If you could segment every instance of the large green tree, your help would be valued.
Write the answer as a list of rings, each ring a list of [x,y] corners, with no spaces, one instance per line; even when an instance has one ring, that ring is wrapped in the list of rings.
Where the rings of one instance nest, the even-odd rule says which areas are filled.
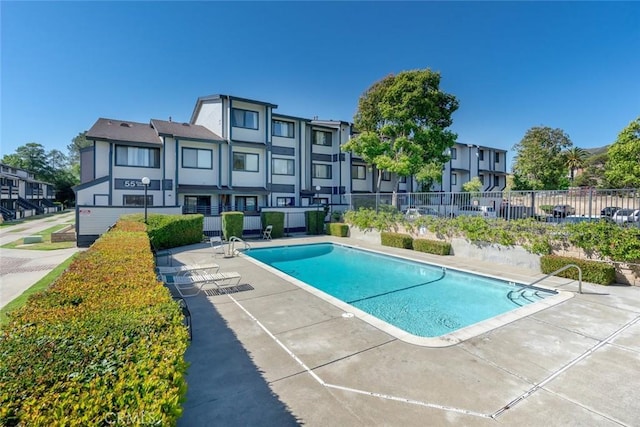
[[[549,127],[533,127],[527,131],[522,140],[514,146],[516,154],[513,166],[513,172],[521,180],[523,185],[535,189],[555,190],[567,186],[565,160],[564,151],[572,147],[572,143],[567,134],[562,129],[553,129]]]
[[[86,136],[87,131],[83,131],[85,132],[80,132],[77,136],[72,139],[71,144],[67,145],[69,161],[71,165],[79,164],[80,160],[80,151],[84,148],[92,145],[92,142],[87,139]]]
[[[452,113],[458,109],[458,102],[455,96],[444,92],[440,88],[440,74],[427,69],[406,71],[385,77],[368,88],[359,99],[358,109],[354,118],[354,125],[358,134],[341,147],[343,151],[351,151],[362,157],[365,162],[376,167],[379,172],[377,179],[379,189],[382,170],[391,172],[394,203],[400,177],[415,176],[418,181],[423,183],[441,180],[442,165],[450,159],[443,153],[455,143],[457,135],[447,129],[452,123]]]
[[[610,146],[608,150],[608,159],[605,165],[605,175],[609,184],[614,188],[636,188],[640,187],[640,116],[634,120],[624,129],[620,133],[615,143]]]

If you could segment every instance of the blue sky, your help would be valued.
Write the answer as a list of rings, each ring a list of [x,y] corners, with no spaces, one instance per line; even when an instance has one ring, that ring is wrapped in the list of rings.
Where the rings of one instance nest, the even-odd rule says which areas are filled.
[[[277,103],[279,113],[311,118],[353,120],[359,96],[373,83],[388,74],[425,67],[442,73],[441,88],[458,97],[460,105],[452,127],[461,142],[511,149],[531,127],[541,125],[564,129],[575,145],[584,148],[603,146],[616,140],[617,134],[640,113],[640,2],[172,2],[1,2],[1,66],[0,155],[13,153],[18,146],[32,141],[64,152],[73,137],[92,126],[98,117],[147,122],[152,118],[189,121],[197,97],[219,93]]]

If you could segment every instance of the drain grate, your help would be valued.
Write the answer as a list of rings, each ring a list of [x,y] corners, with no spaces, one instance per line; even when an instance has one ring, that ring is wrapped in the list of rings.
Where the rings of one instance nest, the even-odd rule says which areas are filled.
[[[207,296],[216,296],[236,293],[254,290],[254,288],[249,284],[242,284],[238,285],[221,288],[215,289],[209,289],[204,291]]]

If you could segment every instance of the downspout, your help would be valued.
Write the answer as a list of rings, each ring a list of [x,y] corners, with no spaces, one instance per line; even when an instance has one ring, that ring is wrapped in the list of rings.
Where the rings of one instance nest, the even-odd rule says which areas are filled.
[[[265,202],[268,206],[272,206],[273,200],[273,196],[270,190],[270,186],[272,179],[271,171],[269,167],[269,163],[271,151],[272,150],[271,143],[269,136],[269,117],[270,107],[265,106],[265,140],[266,144],[265,157],[265,182],[268,193],[268,196],[265,195]]]
[[[233,126],[231,122],[232,108],[232,101],[231,97],[227,94],[227,99],[229,102],[229,110],[230,114],[229,127],[229,131],[228,154],[228,185],[229,189],[232,189],[232,177],[233,161],[232,138],[233,138],[232,131]]]
[[[162,176],[162,184],[161,182],[162,188],[163,202],[162,206],[165,207],[166,205],[166,192],[165,188],[166,170],[166,138],[164,135],[162,138],[163,145]]]
[[[340,125],[339,139],[338,152],[337,156],[338,156],[339,175],[338,190],[337,188],[338,199],[341,203],[342,199],[341,194],[342,172],[341,148],[342,140],[342,125]]]
[[[297,153],[298,161],[298,166],[299,172],[297,177],[298,183],[298,191],[296,195],[298,200],[298,205],[302,205],[301,197],[300,197],[302,189],[302,122],[299,122],[298,143],[298,155]]]
[[[112,202],[113,182],[113,143],[110,143],[109,146],[109,198],[108,196],[109,202],[110,207],[114,204]]]
[[[175,207],[179,206],[178,185],[178,181],[179,175],[178,177],[179,165],[179,143],[178,139],[174,137],[175,145],[175,181],[174,185],[175,191]]]

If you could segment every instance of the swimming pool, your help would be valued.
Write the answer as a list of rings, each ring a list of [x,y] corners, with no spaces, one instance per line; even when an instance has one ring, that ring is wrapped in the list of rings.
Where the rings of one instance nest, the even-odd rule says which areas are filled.
[[[497,316],[512,318],[515,311],[530,313],[529,307],[537,305],[536,311],[547,306],[544,302],[559,293],[547,289],[527,287],[501,280],[350,247],[329,243],[253,249],[246,250],[244,254],[294,279],[295,283],[303,286],[349,312],[370,322],[383,329],[405,337],[430,338],[446,336],[454,341],[464,338],[464,333],[453,339],[452,334]]]

